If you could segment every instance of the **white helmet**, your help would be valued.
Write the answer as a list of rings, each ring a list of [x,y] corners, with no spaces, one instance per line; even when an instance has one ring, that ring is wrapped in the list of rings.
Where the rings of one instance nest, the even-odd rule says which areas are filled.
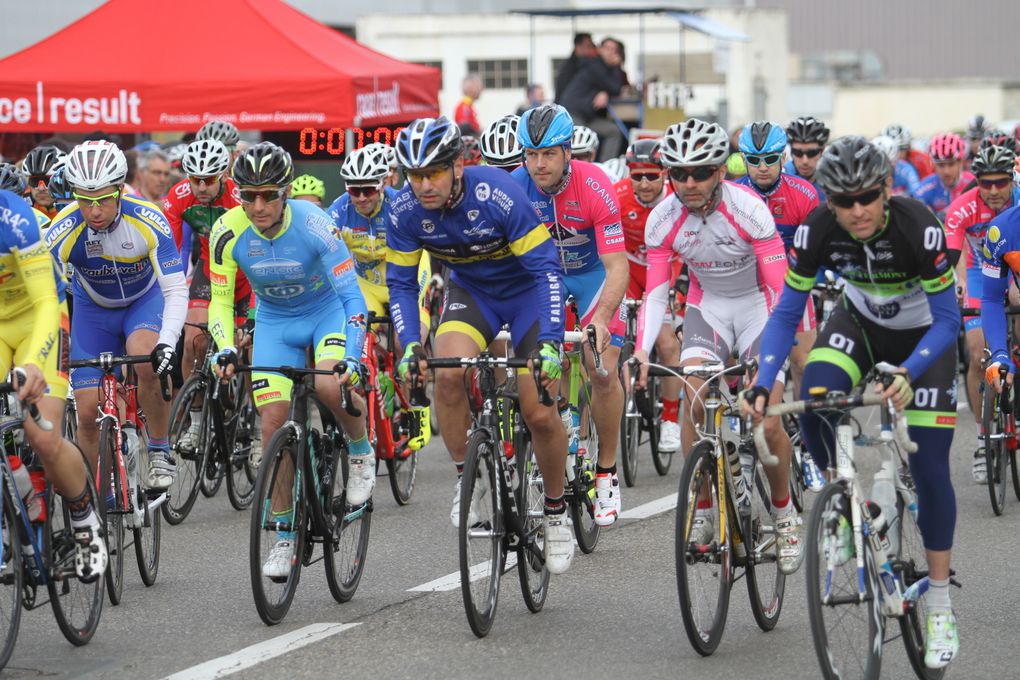
[[[619,156],[608,160],[601,164],[605,172],[614,183],[617,182],[630,173],[624,156]]]
[[[599,145],[599,139],[597,134],[589,127],[578,125],[574,125],[571,148],[572,154],[596,153]]]
[[[187,175],[195,177],[210,177],[222,175],[230,168],[231,158],[230,154],[226,147],[221,141],[213,139],[195,140],[189,144],[181,160],[181,167]]]
[[[384,153],[373,144],[351,152],[343,162],[340,172],[341,176],[345,182],[380,182],[391,172]]]
[[[213,120],[208,122],[201,127],[196,134],[196,140],[215,139],[221,141],[227,148],[236,147],[239,141],[239,133],[237,128],[234,124],[224,121]]]
[[[67,181],[72,187],[88,191],[95,191],[104,187],[122,184],[126,179],[128,168],[124,153],[112,142],[100,140],[85,141],[74,147],[66,159],[65,174]]]
[[[666,131],[661,142],[660,153],[664,167],[695,166],[718,166],[725,162],[730,153],[729,137],[724,129],[715,123],[710,123],[694,118],[672,125]]]
[[[480,137],[480,146],[482,155],[488,165],[496,167],[504,167],[520,165],[522,161],[523,149],[517,137],[517,131],[519,124],[519,117],[515,115],[507,115],[489,124]]]
[[[364,148],[370,148],[381,154],[388,167],[392,170],[398,167],[397,155],[394,146],[379,142],[375,142],[368,145]]]
[[[894,123],[887,126],[883,132],[883,135],[890,137],[897,143],[900,149],[905,149],[910,148],[912,139],[911,132],[909,128],[903,125]]]
[[[899,158],[899,144],[897,140],[888,135],[880,135],[871,140],[871,144],[878,148],[884,154],[889,158],[890,162],[894,165]]]

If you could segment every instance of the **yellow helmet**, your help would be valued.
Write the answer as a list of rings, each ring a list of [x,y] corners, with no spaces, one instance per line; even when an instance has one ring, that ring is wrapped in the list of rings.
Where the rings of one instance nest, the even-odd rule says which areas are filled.
[[[304,195],[312,195],[318,197],[321,201],[325,201],[325,185],[323,181],[309,174],[305,174],[293,180],[291,193],[292,197]]]

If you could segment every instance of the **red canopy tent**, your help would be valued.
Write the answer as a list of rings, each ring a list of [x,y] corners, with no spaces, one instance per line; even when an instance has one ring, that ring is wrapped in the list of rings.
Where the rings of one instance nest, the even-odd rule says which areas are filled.
[[[13,132],[131,132],[196,129],[209,120],[228,120],[242,129],[293,130],[309,126],[341,127],[386,125],[438,114],[439,70],[387,57],[325,26],[279,0],[176,0],[167,3],[144,0],[111,0],[78,21],[38,43],[0,61],[0,131]]]

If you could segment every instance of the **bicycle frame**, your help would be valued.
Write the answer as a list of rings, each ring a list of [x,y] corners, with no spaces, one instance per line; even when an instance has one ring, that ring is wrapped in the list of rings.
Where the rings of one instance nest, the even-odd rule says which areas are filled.
[[[8,459],[9,453],[3,439],[5,434],[21,427],[21,419],[7,415],[0,424],[0,468],[4,481],[3,491],[0,503],[10,504],[18,520],[11,529],[17,532],[17,538],[23,547],[31,547],[31,560],[26,550],[22,550],[22,562],[31,583],[40,586],[45,585],[49,576],[48,569],[43,557],[43,525],[33,526],[28,517],[28,512],[21,495],[16,488]],[[0,569],[6,566],[8,556],[0,544]],[[0,506],[0,518],[4,507]]]
[[[106,419],[112,423],[115,438],[114,457],[112,464],[117,466],[118,473],[125,483],[121,485],[121,496],[117,504],[126,509],[131,507],[129,500],[133,490],[129,493],[127,481],[128,477],[123,457],[123,443],[122,422],[134,423],[140,434],[144,429],[144,421],[138,408],[136,399],[137,387],[134,370],[130,364],[125,365],[125,374],[123,383],[119,384],[113,372],[113,353],[102,353],[99,358],[104,372],[99,386],[100,398],[100,406],[96,421],[98,429]],[[96,483],[100,484],[102,460],[96,460]],[[119,395],[124,401],[124,418],[121,420],[117,400]]]
[[[365,395],[369,405],[366,421],[370,440],[377,443],[376,456],[381,459],[403,457],[410,435],[403,430],[399,439],[395,439],[392,427],[379,427],[380,424],[391,423],[388,419],[383,417],[384,408],[382,392],[376,387],[380,372],[393,378],[394,374],[393,339],[392,328],[389,317],[377,317],[370,313],[368,322],[369,330],[366,337],[362,358],[363,363],[368,369],[368,379],[365,385]],[[371,326],[386,324],[390,350],[384,350],[377,334],[371,330]],[[407,412],[410,408],[410,403],[402,391],[398,388],[396,394],[401,409]]]

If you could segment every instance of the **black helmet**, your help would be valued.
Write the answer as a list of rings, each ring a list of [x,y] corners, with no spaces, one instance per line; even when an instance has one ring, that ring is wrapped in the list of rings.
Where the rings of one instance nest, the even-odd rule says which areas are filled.
[[[627,150],[625,158],[626,165],[653,165],[662,168],[662,163],[660,151],[660,139],[639,139],[632,144]]]
[[[1015,153],[1018,153],[1016,138],[1012,135],[997,129],[992,129],[982,138],[980,146],[982,148],[988,146],[998,146],[1005,147]]]
[[[0,165],[0,189],[4,189],[20,195],[25,193],[27,186],[26,176],[15,165],[8,163],[4,163]]]
[[[29,176],[51,175],[55,168],[64,159],[65,155],[58,147],[50,145],[45,145],[34,148],[30,151],[22,162],[22,169],[25,174]]]
[[[988,129],[988,125],[985,118],[982,114],[977,114],[968,120],[966,135],[969,140],[978,140],[982,138]]]
[[[976,176],[1001,173],[1012,175],[1016,158],[1015,143],[1002,145],[991,143],[987,139],[982,141],[982,144],[972,162],[971,172]]]
[[[232,175],[235,182],[240,186],[265,186],[269,185],[283,187],[289,185],[295,176],[291,157],[289,153],[272,142],[262,142],[252,146],[240,154],[234,165]]]
[[[229,150],[235,148],[239,141],[239,132],[234,124],[224,121],[210,121],[202,126],[196,134],[195,140],[213,139],[222,142]]]
[[[827,194],[855,193],[884,183],[889,176],[891,165],[886,154],[861,136],[846,136],[837,139],[825,149],[816,170],[815,179]]]
[[[48,191],[55,200],[63,202],[69,202],[73,200],[71,187],[68,183],[65,176],[64,169],[61,167],[56,170],[50,178],[48,184]]]
[[[802,116],[791,121],[786,130],[790,142],[800,142],[805,143],[816,142],[824,146],[829,141],[830,131],[821,121],[809,116]]]

